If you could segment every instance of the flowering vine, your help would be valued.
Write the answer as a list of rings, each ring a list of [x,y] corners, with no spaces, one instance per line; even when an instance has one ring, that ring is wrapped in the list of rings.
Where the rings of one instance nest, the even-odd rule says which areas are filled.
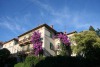
[[[55,36],[55,37],[60,39],[61,43],[62,42],[60,46],[61,50],[60,53],[60,55],[65,56],[65,55],[70,56],[71,53],[69,52],[71,51],[70,48],[70,41],[67,35],[62,33],[60,33]]]
[[[31,41],[33,44],[34,53],[36,56],[40,54],[42,51],[42,44],[41,37],[41,33],[39,31],[35,31],[32,36]]]
[[[56,38],[59,38],[64,45],[69,46],[70,46],[70,41],[67,35],[62,33],[60,33],[56,35]]]

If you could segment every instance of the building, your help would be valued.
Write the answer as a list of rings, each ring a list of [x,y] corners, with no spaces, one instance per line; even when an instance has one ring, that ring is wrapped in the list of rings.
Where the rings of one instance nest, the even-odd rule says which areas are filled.
[[[0,41],[0,49],[4,48],[3,47],[3,42]]]
[[[48,26],[47,24],[43,24],[41,25],[40,25],[37,27],[22,34],[17,37],[19,38],[14,38],[4,43],[3,48],[7,48],[11,53],[12,54],[18,53],[19,52],[23,52],[27,53],[27,54],[31,52],[33,48],[33,46],[31,42],[31,37],[34,31],[39,31],[41,34],[41,39],[43,43],[42,44],[43,51],[43,55],[48,56],[52,56],[50,55],[54,56],[59,54],[58,50],[59,52],[59,48],[56,47],[59,46],[61,42],[60,41],[60,40],[56,38],[57,39],[53,39],[53,36],[58,33],[57,31],[53,29],[53,26]],[[71,37],[73,33],[75,33],[77,32],[73,32],[71,33],[69,33],[68,36]]]
[[[20,48],[18,43],[18,39],[14,38],[4,43],[3,48],[7,48],[11,53],[12,54],[18,53],[17,52],[19,49],[21,52],[21,48]]]

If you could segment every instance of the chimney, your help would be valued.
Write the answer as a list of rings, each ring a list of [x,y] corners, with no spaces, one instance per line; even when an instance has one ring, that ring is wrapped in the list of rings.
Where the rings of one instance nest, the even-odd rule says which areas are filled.
[[[49,26],[53,29],[53,25]]]
[[[64,33],[65,34],[67,34],[65,30]]]

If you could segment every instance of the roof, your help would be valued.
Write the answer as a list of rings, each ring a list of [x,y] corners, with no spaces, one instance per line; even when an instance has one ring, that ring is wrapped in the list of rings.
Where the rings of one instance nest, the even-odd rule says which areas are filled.
[[[4,42],[0,41],[0,45],[3,45]]]
[[[39,25],[39,26],[28,31],[18,36],[18,38],[26,34],[38,29],[45,26],[47,28],[55,33],[56,33],[58,32],[46,24],[41,24],[43,25]]]
[[[62,32],[57,32],[57,34],[63,33],[62,34],[64,33]]]
[[[8,41],[4,42],[4,44],[9,42],[13,40],[18,41],[18,39],[16,38],[14,38]]]
[[[69,34],[77,33],[77,31],[72,31],[74,32],[71,32],[65,35],[71,35]],[[57,32],[57,34],[61,33],[64,34],[64,32]]]
[[[43,25],[39,25],[39,26],[28,31],[18,36],[18,38],[26,34],[38,29],[45,26],[46,28],[54,32],[55,33],[64,33],[62,32],[58,32],[46,24],[41,24]],[[16,38],[14,38],[10,40],[5,42],[0,42],[0,45],[2,43],[3,44],[7,43],[13,40],[18,41],[18,39]],[[72,33],[77,33],[77,31],[74,31],[69,33],[66,35],[74,34]]]
[[[77,33],[77,31],[74,31],[69,33],[66,35],[74,34],[72,33]]]

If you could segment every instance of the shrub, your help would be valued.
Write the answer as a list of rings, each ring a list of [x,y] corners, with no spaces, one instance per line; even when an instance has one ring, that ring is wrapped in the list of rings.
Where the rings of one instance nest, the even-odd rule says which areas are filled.
[[[15,67],[23,67],[24,64],[21,62],[22,63],[18,63],[13,66]]]
[[[57,56],[53,57],[46,57],[45,60],[42,60],[38,63],[37,63],[35,67],[97,67],[95,66],[100,67],[99,61],[93,60],[93,61],[86,59],[82,57],[72,57],[60,56]]]
[[[34,56],[27,56],[24,62],[23,63],[19,63],[14,66],[17,67],[21,67],[19,66],[24,67],[34,67],[40,60],[44,59],[42,56],[38,57]]]
[[[24,63],[24,67],[32,67],[30,66],[35,65],[37,57],[33,56],[27,56]]]
[[[9,57],[6,61],[7,66],[10,67],[14,67],[14,66],[17,62],[17,61],[16,57]]]

